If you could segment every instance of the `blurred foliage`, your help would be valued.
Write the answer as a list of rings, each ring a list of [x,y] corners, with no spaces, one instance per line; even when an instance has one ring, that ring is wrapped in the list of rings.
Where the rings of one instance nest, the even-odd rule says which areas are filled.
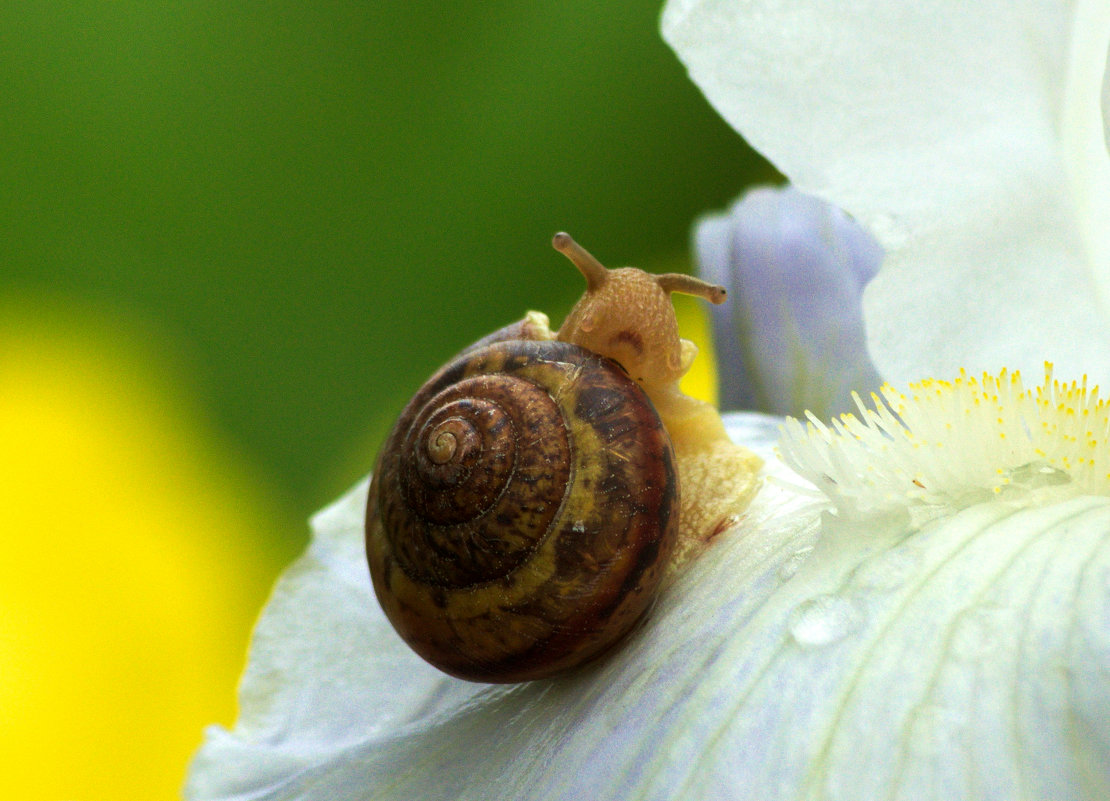
[[[729,201],[746,182],[773,175],[707,105],[656,32],[660,3],[384,2],[85,2],[0,4],[0,136],[2,291],[33,296],[43,292],[133,310],[181,341],[223,434],[264,466],[293,507],[308,515],[367,471],[387,422],[417,385],[457,347],[535,307],[559,321],[580,289],[580,277],[548,245],[552,232],[564,228],[611,266],[685,253],[692,219]]]
[[[682,267],[694,217],[727,204],[746,183],[776,178],[707,105],[657,34],[659,3],[367,2],[25,2],[0,3],[0,331],[0,414],[5,425],[0,606],[0,707],[11,782],[40,775],[38,796],[20,785],[4,797],[166,797],[207,719],[230,721],[233,678],[241,665],[247,630],[270,580],[306,541],[305,517],[367,473],[386,428],[417,385],[460,346],[536,307],[558,323],[582,288],[580,275],[548,243],[563,228],[611,266]],[[679,308],[688,332],[701,325],[696,304]],[[710,393],[704,361],[694,382]]]

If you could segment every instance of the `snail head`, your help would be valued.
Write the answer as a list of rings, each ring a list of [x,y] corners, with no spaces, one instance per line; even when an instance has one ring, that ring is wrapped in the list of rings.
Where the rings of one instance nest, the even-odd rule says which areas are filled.
[[[553,237],[553,247],[571,260],[586,278],[587,290],[565,319],[557,334],[557,339],[574,343],[615,360],[652,395],[673,385],[687,372],[696,353],[696,347],[679,336],[677,321],[670,294],[676,292],[701,297],[717,305],[726,299],[726,289],[683,274],[672,273],[657,275],[632,267],[608,269],[564,232]]]

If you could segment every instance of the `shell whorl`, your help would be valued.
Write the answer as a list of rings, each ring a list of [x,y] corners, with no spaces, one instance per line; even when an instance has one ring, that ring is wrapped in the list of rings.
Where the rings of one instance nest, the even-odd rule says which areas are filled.
[[[546,533],[566,494],[570,457],[565,428],[554,400],[541,387],[515,376],[498,374],[467,377],[432,396],[412,421],[398,455],[400,495],[384,500],[381,507],[387,533],[401,569],[413,579],[458,589],[501,578],[527,557]],[[392,467],[383,461],[384,471]]]
[[[500,342],[463,355],[438,371],[408,404],[385,445],[371,487],[367,520],[367,552],[376,592],[389,619],[410,645],[427,660],[455,676],[484,681],[518,681],[556,673],[593,657],[630,628],[648,606],[677,533],[677,479],[671,447],[654,408],[637,385],[613,362],[570,343],[522,341]]]

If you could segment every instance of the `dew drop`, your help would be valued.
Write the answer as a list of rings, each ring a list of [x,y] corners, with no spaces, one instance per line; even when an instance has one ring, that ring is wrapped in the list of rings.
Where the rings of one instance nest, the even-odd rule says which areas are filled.
[[[790,633],[798,644],[806,647],[827,645],[837,642],[857,630],[863,622],[863,615],[856,603],[843,597],[832,595],[822,595],[811,599],[798,606],[792,613],[789,624]]]

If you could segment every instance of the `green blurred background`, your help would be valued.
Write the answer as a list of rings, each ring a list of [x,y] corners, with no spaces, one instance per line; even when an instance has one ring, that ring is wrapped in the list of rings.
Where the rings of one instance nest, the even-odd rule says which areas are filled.
[[[581,290],[581,277],[549,245],[551,233],[565,228],[605,263],[685,270],[691,221],[726,204],[747,184],[776,177],[710,109],[657,34],[660,3],[484,2],[89,2],[0,4],[0,456],[0,522],[0,744],[16,767],[0,772],[0,796],[30,799],[173,798],[204,721],[230,722],[249,627],[275,575],[308,541],[304,519],[366,473],[389,423],[416,386],[458,347],[536,307],[558,322]]]

